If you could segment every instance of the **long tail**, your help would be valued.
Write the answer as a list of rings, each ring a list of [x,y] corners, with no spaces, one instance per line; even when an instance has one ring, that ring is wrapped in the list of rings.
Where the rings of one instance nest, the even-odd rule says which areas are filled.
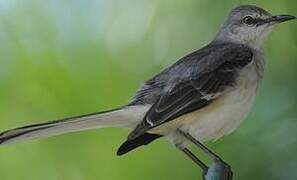
[[[72,132],[93,129],[107,127],[125,127],[129,128],[133,127],[141,117],[133,112],[133,108],[120,108],[114,110],[102,112],[73,117],[63,119],[50,122],[43,123],[31,125],[9,130],[4,132],[0,134],[0,145],[23,141],[27,140],[36,139],[58,135],[67,133]]]

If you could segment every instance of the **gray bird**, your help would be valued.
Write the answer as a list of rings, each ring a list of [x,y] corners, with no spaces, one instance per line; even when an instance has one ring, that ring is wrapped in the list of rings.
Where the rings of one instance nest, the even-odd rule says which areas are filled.
[[[0,136],[0,144],[6,144],[14,142],[52,136],[77,131],[106,127],[130,128],[132,130],[127,139],[118,149],[117,154],[122,155],[142,145],[146,145],[159,138],[165,137],[181,150],[203,169],[205,175],[208,167],[193,154],[187,147],[189,142],[193,143],[201,149],[216,161],[227,165],[221,158],[204,146],[202,142],[219,138],[230,133],[236,129],[249,112],[255,100],[256,94],[263,77],[265,60],[261,45],[265,38],[275,25],[296,18],[290,15],[281,15],[273,16],[262,8],[250,5],[243,5],[233,9],[213,40],[206,46],[185,56],[169,67],[145,82],[136,93],[129,104],[113,110],[67,118],[60,120],[21,127],[3,132]]]

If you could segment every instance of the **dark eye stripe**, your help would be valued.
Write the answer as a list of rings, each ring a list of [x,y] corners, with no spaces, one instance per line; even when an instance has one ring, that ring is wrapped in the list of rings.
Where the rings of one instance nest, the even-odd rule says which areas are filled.
[[[256,18],[256,26],[260,26],[269,22],[268,19],[262,19],[258,18],[257,20]]]
[[[256,18],[252,18],[254,17],[247,15],[249,16],[245,16],[242,20],[242,24],[243,23],[247,25],[253,25],[260,26],[269,22],[268,19]],[[251,18],[249,19],[247,21],[247,18]],[[249,21],[251,22],[248,22]]]

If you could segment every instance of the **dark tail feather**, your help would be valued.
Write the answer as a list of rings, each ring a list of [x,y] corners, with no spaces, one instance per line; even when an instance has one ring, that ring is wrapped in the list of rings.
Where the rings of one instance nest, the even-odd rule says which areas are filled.
[[[163,136],[162,135],[154,134],[144,133],[144,134],[132,140],[128,140],[123,143],[119,148],[117,152],[117,156],[118,154],[119,156],[125,154],[134,149],[142,145],[146,145],[159,138]]]

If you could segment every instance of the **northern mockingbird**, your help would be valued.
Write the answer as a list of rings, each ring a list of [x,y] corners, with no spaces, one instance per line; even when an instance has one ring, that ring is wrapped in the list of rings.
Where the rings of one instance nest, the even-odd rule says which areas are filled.
[[[217,139],[235,130],[246,116],[254,102],[257,90],[263,77],[265,61],[261,45],[266,36],[276,24],[296,18],[290,15],[281,15],[273,16],[262,8],[250,5],[243,5],[233,9],[225,22],[219,30],[214,39],[206,46],[185,56],[169,67],[145,82],[136,93],[129,104],[113,110],[62,119],[55,121],[31,125],[6,131],[0,134],[0,144],[6,144],[14,142],[62,134],[77,131],[106,127],[116,127],[133,129],[127,139],[118,149],[117,154],[122,155],[142,145],[146,145],[159,138],[165,137],[188,156],[205,171],[209,168],[193,154],[187,147],[189,142],[193,143],[215,160],[224,163],[220,158],[201,143],[213,139]]]

